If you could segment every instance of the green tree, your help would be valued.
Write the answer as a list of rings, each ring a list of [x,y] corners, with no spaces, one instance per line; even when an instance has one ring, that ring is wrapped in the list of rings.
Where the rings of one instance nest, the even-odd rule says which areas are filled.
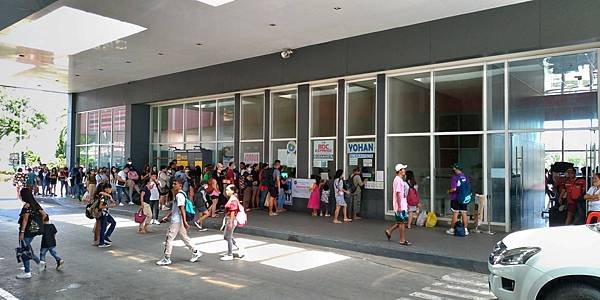
[[[24,138],[28,137],[32,129],[39,129],[48,123],[46,115],[32,107],[28,98],[16,98],[11,96],[6,93],[6,90],[0,88],[0,140],[12,136],[16,136],[16,144],[21,136]]]
[[[26,165],[28,166],[32,166],[37,165],[41,162],[40,156],[36,154],[31,150],[26,150],[28,151],[25,151],[23,155],[24,155],[26,161]]]

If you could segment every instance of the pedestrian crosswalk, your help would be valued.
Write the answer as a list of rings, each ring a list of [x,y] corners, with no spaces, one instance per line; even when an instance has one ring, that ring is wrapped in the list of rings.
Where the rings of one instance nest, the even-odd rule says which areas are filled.
[[[432,300],[462,299],[477,300],[486,300],[497,299],[488,289],[487,276],[483,274],[462,272],[443,275],[441,279],[434,282],[429,286],[425,287],[418,291],[409,294],[409,297],[403,297],[397,300],[413,300],[417,299]]]

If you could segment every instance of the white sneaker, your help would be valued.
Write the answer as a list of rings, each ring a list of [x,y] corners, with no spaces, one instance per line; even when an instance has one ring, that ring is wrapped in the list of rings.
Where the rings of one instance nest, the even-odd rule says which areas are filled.
[[[106,248],[111,247],[111,244],[105,244],[101,245],[98,245],[99,248]]]
[[[127,203],[130,205],[134,205],[134,203],[132,202]]]
[[[46,270],[46,262],[44,261],[40,261],[39,265],[38,263],[38,268],[40,273]]]
[[[451,228],[447,230],[446,233],[447,234],[452,235],[456,234],[454,232],[454,228]]]
[[[192,259],[191,257],[190,262],[192,262],[192,263],[197,261],[202,255],[202,253],[200,251],[196,250],[193,254]]]
[[[198,222],[194,221],[193,223],[197,228],[201,230],[202,228],[202,227]]]
[[[170,265],[171,263],[171,262],[170,258],[167,258],[165,257],[159,261],[156,262],[157,265],[161,266]]]
[[[232,261],[234,259],[233,255],[226,255],[222,257],[219,259],[222,261]]]
[[[123,203],[119,203],[119,206],[124,206],[124,204]]]
[[[469,234],[469,232],[467,228],[465,228],[465,236],[468,236]]]
[[[200,227],[199,231],[201,232],[205,232],[209,229],[202,227]]]
[[[56,270],[60,271],[64,269],[64,261],[65,263],[64,259],[61,259],[57,264]]]
[[[32,276],[31,272],[26,272],[28,273],[22,272],[24,273],[21,273],[17,275],[16,276],[17,279],[28,279],[32,278]]]

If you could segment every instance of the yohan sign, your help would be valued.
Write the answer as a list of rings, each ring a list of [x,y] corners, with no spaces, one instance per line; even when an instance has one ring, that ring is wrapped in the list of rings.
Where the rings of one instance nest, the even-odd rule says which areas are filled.
[[[364,153],[375,153],[375,146],[374,142],[357,142],[355,143],[348,143],[347,146],[347,153],[349,154]]]

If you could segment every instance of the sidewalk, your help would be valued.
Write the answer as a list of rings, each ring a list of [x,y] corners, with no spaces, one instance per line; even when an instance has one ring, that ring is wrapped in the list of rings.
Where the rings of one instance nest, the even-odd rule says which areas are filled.
[[[398,231],[394,233],[391,243],[387,241],[384,230],[391,222],[380,220],[363,219],[346,224],[332,224],[330,218],[313,217],[308,214],[292,212],[286,212],[274,217],[270,217],[263,211],[250,211],[248,215],[248,225],[242,228],[237,228],[236,232],[279,239],[318,245],[371,254],[463,269],[476,272],[487,273],[487,261],[490,251],[495,243],[503,238],[507,234],[499,233],[492,235],[471,232],[468,237],[461,238],[447,235],[444,231],[448,228],[443,223],[432,229],[417,227],[407,231],[407,239],[414,245],[404,246],[398,244]],[[127,206],[111,208],[111,212],[118,215],[131,216],[137,211],[138,206]],[[46,199],[64,206],[83,207],[83,203],[67,198]],[[209,219],[205,223],[206,227],[218,230],[221,226],[222,218]],[[160,212],[162,217],[166,212]]]

